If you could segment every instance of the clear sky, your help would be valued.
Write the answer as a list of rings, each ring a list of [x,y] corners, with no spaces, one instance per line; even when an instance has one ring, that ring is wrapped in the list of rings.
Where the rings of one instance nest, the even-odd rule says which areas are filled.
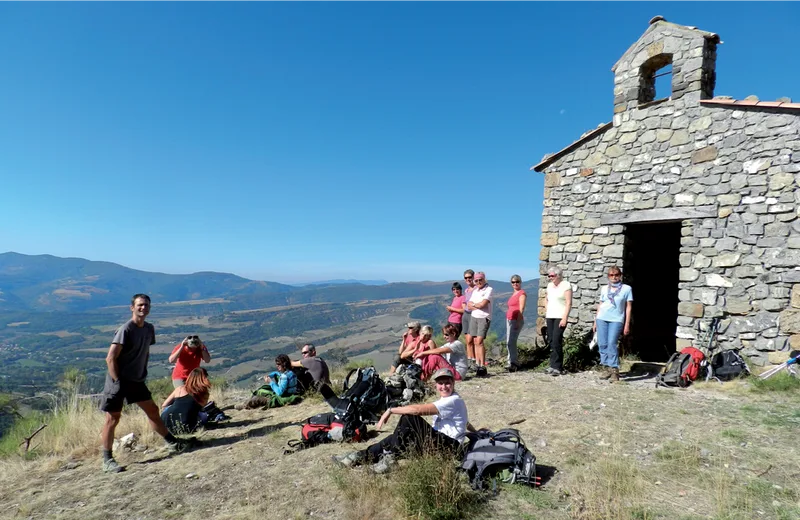
[[[92,3],[0,3],[0,250],[106,260],[141,269],[180,273],[208,270],[231,272],[254,279],[294,282],[339,278],[402,280],[450,280],[470,267],[499,280],[517,272],[527,279],[537,275],[543,182],[529,167],[612,117],[613,64],[644,31],[653,15],[720,34],[716,95],[800,98],[799,4],[795,3],[359,3]]]

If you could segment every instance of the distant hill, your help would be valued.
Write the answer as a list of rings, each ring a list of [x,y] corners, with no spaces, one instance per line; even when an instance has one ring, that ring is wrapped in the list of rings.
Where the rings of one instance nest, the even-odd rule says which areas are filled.
[[[62,258],[50,255],[27,255],[10,252],[0,254],[0,311],[58,311],[85,312],[126,305],[132,295],[139,292],[147,293],[157,303],[183,302],[197,309],[199,314],[203,306],[213,306],[216,312],[310,303],[341,303],[438,295],[448,298],[452,281],[387,283],[383,281],[332,280],[300,287],[266,281],[255,281],[227,273],[205,272],[177,275],[136,270],[113,263],[75,258]],[[506,290],[508,283],[489,281],[496,287]]]
[[[306,283],[292,284],[298,287],[303,287],[311,285],[317,286],[324,285],[337,285],[350,284],[373,285],[385,285],[389,283],[388,281],[384,280],[366,280],[344,279],[333,279],[335,280],[318,281]]]

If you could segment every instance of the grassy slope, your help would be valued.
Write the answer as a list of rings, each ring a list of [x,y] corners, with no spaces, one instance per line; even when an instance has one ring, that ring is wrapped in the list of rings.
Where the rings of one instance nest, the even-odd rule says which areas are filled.
[[[517,426],[541,464],[556,467],[557,473],[540,491],[515,486],[503,489],[477,516],[488,518],[672,519],[693,518],[738,519],[787,519],[800,517],[800,458],[795,447],[800,415],[795,405],[797,393],[756,393],[745,383],[698,385],[687,390],[655,389],[651,380],[609,385],[590,372],[556,379],[536,373],[527,372],[459,383],[459,390],[468,403],[473,424],[496,429],[523,417],[525,421]],[[399,518],[393,476],[374,477],[361,470],[346,472],[331,467],[330,456],[350,449],[343,445],[326,445],[288,455],[281,454],[287,440],[298,437],[299,428],[292,423],[327,409],[320,402],[307,402],[295,407],[266,411],[230,411],[234,421],[228,427],[204,433],[205,447],[166,459],[162,453],[119,453],[119,459],[129,470],[116,476],[99,473],[99,456],[90,453],[103,417],[95,411],[84,417],[79,446],[62,448],[62,454],[28,462],[9,460],[0,463],[0,518],[244,518],[267,514],[275,518]],[[124,418],[117,434],[147,430],[141,412]],[[343,494],[342,487],[361,485],[364,492]],[[63,469],[70,459],[79,465],[73,469]],[[231,403],[237,398],[229,394],[220,400]],[[151,434],[144,441],[155,442]]]

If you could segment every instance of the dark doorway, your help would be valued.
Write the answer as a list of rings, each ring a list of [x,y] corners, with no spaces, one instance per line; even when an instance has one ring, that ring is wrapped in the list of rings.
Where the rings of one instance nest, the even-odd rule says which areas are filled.
[[[671,222],[629,224],[625,226],[625,236],[623,270],[624,281],[632,287],[634,301],[632,308],[631,333],[628,343],[628,353],[636,355],[643,361],[666,361],[676,348],[676,338],[679,273],[679,260],[681,229],[681,222]]]

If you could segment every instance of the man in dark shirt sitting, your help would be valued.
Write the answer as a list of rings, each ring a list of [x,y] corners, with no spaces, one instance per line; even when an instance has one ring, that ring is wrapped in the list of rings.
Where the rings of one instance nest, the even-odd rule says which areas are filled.
[[[301,353],[303,357],[300,361],[292,361],[292,366],[302,385],[306,388],[319,388],[322,384],[330,385],[329,369],[325,361],[316,356],[316,349],[314,345],[309,343],[303,346]]]

